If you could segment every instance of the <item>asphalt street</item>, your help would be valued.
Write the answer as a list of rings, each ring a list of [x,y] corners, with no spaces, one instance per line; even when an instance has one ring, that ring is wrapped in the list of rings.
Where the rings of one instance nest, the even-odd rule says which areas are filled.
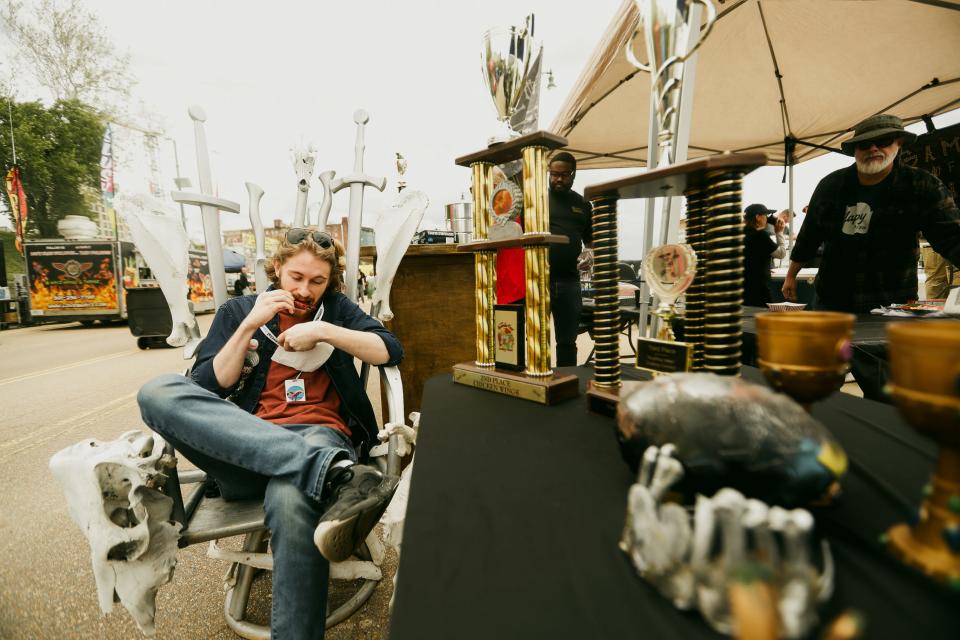
[[[126,324],[86,327],[76,324],[59,324],[0,331],[0,559],[0,638],[20,639],[103,638],[142,638],[130,615],[117,603],[109,616],[100,615],[87,542],[68,514],[64,498],[48,467],[49,458],[58,451],[90,436],[107,442],[130,430],[146,429],[140,419],[135,397],[140,386],[154,375],[182,371],[187,365],[179,349],[139,349]],[[173,581],[160,589],[157,599],[157,638],[236,638],[223,621],[223,579],[227,565],[206,557],[206,544],[180,550]],[[389,555],[384,579],[369,602],[352,618],[328,631],[327,638],[384,638],[395,556]],[[256,580],[248,617],[264,623],[270,611],[269,575]],[[200,317],[202,331],[206,332],[213,315]]]

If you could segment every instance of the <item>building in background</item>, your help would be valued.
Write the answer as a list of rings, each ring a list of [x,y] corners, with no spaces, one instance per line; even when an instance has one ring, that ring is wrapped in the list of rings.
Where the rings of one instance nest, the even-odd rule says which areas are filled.
[[[252,229],[240,229],[222,231],[224,247],[238,252],[248,260],[248,264],[252,265],[255,259],[256,249],[254,234]],[[265,227],[265,255],[270,256],[275,254],[279,241],[290,226],[279,219],[274,219],[272,227]],[[348,220],[345,215],[338,223],[328,224],[326,228],[331,235],[345,245],[348,227]],[[361,227],[360,246],[375,246],[373,227]]]

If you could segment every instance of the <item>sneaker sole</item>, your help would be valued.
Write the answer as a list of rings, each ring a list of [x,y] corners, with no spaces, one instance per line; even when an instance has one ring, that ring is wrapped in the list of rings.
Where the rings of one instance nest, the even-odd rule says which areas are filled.
[[[349,558],[360,544],[366,538],[382,516],[389,503],[390,493],[370,497],[357,505],[353,513],[341,519],[319,522],[314,534],[314,542],[321,554],[330,562],[341,562]]]

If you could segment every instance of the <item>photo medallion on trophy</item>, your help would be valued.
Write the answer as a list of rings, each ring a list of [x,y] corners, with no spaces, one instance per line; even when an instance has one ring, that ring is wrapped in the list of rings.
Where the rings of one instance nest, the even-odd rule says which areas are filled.
[[[508,179],[500,182],[495,189],[489,203],[490,223],[488,234],[488,240],[501,240],[521,237],[523,233],[523,228],[521,224],[523,207],[523,192],[517,184]]]
[[[654,314],[661,320],[656,338],[637,338],[637,368],[657,374],[689,371],[692,367],[693,349],[691,344],[676,341],[672,327],[672,322],[676,315],[676,300],[692,285],[696,272],[697,257],[692,248],[685,244],[668,244],[652,248],[642,262],[642,269],[645,280],[660,302]]]
[[[548,245],[569,243],[568,237],[550,234],[547,166],[549,153],[566,145],[566,139],[544,131],[535,131],[542,45],[533,39],[534,21],[531,14],[522,26],[489,29],[482,37],[481,58],[485,83],[499,119],[499,131],[489,139],[487,148],[455,159],[457,165],[471,168],[474,213],[472,242],[458,245],[458,250],[475,254],[476,361],[453,365],[454,382],[544,404],[554,404],[576,396],[580,387],[576,375],[556,373],[552,368]],[[495,305],[497,250],[515,247],[524,249],[524,293],[522,305]],[[495,181],[495,167],[518,160],[522,167],[521,186],[508,179]]]

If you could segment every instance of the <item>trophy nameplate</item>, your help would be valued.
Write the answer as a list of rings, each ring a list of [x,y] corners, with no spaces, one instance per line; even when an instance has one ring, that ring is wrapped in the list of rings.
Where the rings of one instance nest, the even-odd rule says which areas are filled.
[[[648,338],[639,338],[636,347],[637,354],[636,367],[654,374],[685,372],[690,371],[692,366],[693,350],[691,344],[683,342],[671,341]]]
[[[660,318],[660,327],[655,338],[637,338],[637,367],[655,373],[672,373],[689,371],[692,366],[692,344],[676,341],[670,323],[676,314],[675,302],[691,285],[696,274],[697,256],[690,246],[685,244],[669,244],[651,248],[642,262],[642,272],[649,287],[661,301],[655,313]]]

